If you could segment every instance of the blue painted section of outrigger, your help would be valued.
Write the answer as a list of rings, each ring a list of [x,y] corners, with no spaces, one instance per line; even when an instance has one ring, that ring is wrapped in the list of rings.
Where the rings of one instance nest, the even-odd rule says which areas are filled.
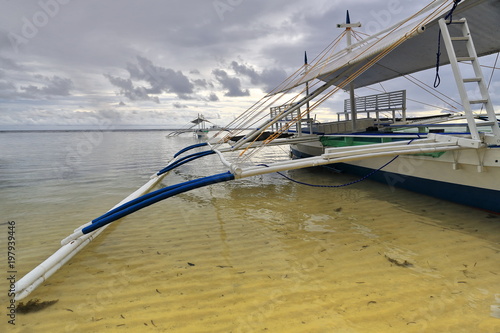
[[[202,178],[171,186],[158,190],[142,196],[110,211],[102,216],[92,221],[92,224],[82,229],[82,233],[85,234],[89,233],[99,228],[148,206],[176,195],[182,193],[195,189],[214,184],[231,180],[235,178],[230,172],[228,172]]]
[[[201,143],[189,146],[182,149],[174,155],[174,159],[175,158],[187,151],[197,148],[206,146],[209,144],[205,142],[206,143]]]
[[[159,176],[174,169],[179,166],[197,159],[206,156],[213,154],[215,154],[215,151],[211,150],[207,151],[204,151],[192,154],[182,158],[177,161],[174,162],[158,172],[156,176]]]
[[[227,172],[189,181],[182,183],[169,186],[147,194],[143,195],[138,198],[125,203],[118,207],[93,220],[90,225],[86,226],[81,230],[83,234],[87,234],[128,215],[153,204],[184,192],[214,184],[235,179],[235,176],[230,172]],[[212,150],[192,154],[182,158],[170,164],[165,168],[158,172],[156,176],[160,176],[167,172],[172,170],[179,166],[199,158],[216,153]],[[185,152],[195,148],[206,146],[208,144],[197,144],[183,149],[173,156],[177,157]]]

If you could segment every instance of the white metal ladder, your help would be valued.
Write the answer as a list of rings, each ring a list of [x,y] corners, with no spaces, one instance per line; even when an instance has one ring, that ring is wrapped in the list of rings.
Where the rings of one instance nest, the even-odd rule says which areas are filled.
[[[480,123],[482,126],[490,126],[493,135],[489,134],[484,137],[486,143],[496,145],[500,145],[500,130],[493,106],[483,74],[479,63],[477,54],[473,42],[466,18],[459,19],[447,24],[444,18],[439,20],[439,24],[450,62],[457,85],[468,123],[472,138],[475,140],[481,140],[476,124],[472,105],[483,105],[486,111],[488,121]],[[481,98],[476,100],[471,100],[468,95],[465,84],[468,83],[478,83]],[[474,77],[468,78],[463,78],[461,72],[459,64],[463,62],[471,63],[474,71]],[[457,25],[461,25],[462,36],[451,36],[448,28],[448,24]],[[465,43],[467,54],[457,56],[455,49],[454,42],[459,43]]]

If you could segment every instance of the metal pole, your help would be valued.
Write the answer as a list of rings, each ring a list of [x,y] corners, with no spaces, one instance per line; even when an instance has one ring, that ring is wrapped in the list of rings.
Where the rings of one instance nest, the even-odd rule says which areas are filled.
[[[351,48],[352,44],[352,28],[357,27],[361,27],[361,23],[351,23],[349,13],[347,10],[346,19],[346,23],[337,25],[338,28],[345,28],[346,32],[347,52],[352,52]],[[351,117],[352,131],[354,132],[357,130],[356,121],[357,120],[356,113],[355,97],[354,90],[355,88],[353,82],[350,85],[350,95],[351,113]]]

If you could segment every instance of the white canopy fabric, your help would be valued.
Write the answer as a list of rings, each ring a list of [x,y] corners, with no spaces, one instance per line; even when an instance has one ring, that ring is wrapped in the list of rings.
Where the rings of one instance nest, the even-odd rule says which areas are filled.
[[[431,68],[436,67],[439,29],[438,20],[446,15],[453,5],[453,1],[441,1],[434,2],[432,9],[388,32],[383,32],[376,36],[353,45],[351,50],[342,50],[327,60],[312,65],[306,74],[281,86],[278,92],[283,92],[316,78],[325,82],[331,82],[338,85],[382,53],[399,43],[403,37],[404,42],[391,51],[352,82],[355,88],[362,87]],[[462,0],[453,14],[453,19],[467,18],[478,56],[482,56],[495,53],[500,51],[500,0]],[[448,64],[449,60],[442,43],[440,65]],[[457,46],[457,55],[461,52],[459,44]],[[434,15],[433,19],[425,19],[430,15]],[[441,6],[444,2],[447,6]]]

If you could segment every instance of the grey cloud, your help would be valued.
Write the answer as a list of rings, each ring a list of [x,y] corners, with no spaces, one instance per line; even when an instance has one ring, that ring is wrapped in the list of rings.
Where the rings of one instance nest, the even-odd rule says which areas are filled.
[[[41,87],[33,85],[21,86],[20,88],[23,92],[24,97],[33,98],[41,97],[62,96],[69,96],[70,92],[73,88],[73,83],[71,79],[58,77],[60,76],[47,77],[40,75],[36,75],[35,78],[46,84]]]
[[[104,75],[110,83],[121,89],[120,93],[132,100],[152,100],[159,103],[159,96],[151,96],[166,93],[173,93],[182,99],[193,99],[190,95],[194,93],[194,85],[189,78],[179,71],[154,65],[149,59],[139,56],[137,56],[137,63],[127,63],[126,68],[129,74],[129,78],[125,79],[107,74]],[[141,86],[135,86],[137,83],[133,81],[144,81],[148,83],[149,87]]]
[[[156,66],[149,60],[143,57],[137,56],[138,64],[127,64],[127,69],[130,74],[132,79],[144,80],[150,83],[151,87],[151,93],[161,93],[162,91],[174,93],[181,97],[193,93],[194,85],[190,82],[189,78],[180,71],[176,71],[172,69]]]
[[[212,72],[218,81],[227,91],[224,95],[230,97],[235,97],[248,96],[250,95],[249,90],[241,90],[241,81],[237,78],[229,76],[226,71],[220,69],[216,69]]]
[[[0,98],[7,99],[11,99],[15,98],[18,94],[18,92],[15,86],[12,82],[4,81],[0,81]]]
[[[213,93],[211,93],[208,98],[208,101],[212,102],[216,102],[219,101],[219,96],[218,98],[217,94]]]
[[[204,88],[205,88],[209,85],[207,81],[204,79],[197,79],[192,82],[197,86]]]
[[[311,62],[341,30],[334,27],[345,20],[345,12],[348,8],[353,22],[361,21],[365,32],[383,27],[405,17],[422,4],[417,1],[384,1],[353,0],[346,6],[342,0],[278,0],[268,1],[260,0],[244,1],[216,0],[229,5],[229,10],[219,13],[214,6],[215,1],[198,0],[142,1],[123,0],[51,1],[56,3],[71,2],[60,6],[58,14],[50,18],[46,25],[37,27],[38,32],[19,47],[19,52],[14,52],[12,42],[8,37],[11,32],[26,38],[22,31],[26,22],[42,11],[40,4],[50,0],[14,1],[4,0],[2,4],[0,27],[0,94],[2,109],[22,110],[40,103],[36,100],[54,93],[71,93],[70,98],[59,98],[43,104],[49,109],[59,110],[65,102],[69,111],[76,105],[116,105],[119,100],[145,100],[159,103],[161,97],[163,104],[150,106],[165,111],[175,111],[174,102],[184,103],[189,98],[191,108],[215,104],[221,96],[248,96],[250,86],[268,90],[279,84],[284,75],[283,69],[290,74],[302,65],[304,51],[308,52]],[[70,78],[75,86],[65,90],[63,82],[54,82],[53,75]],[[396,2],[401,14],[387,15]],[[34,79],[34,72],[51,78],[51,82],[41,79]],[[118,99],[109,95],[110,88],[116,90],[122,97]],[[231,60],[243,57],[248,63],[239,59],[231,65]],[[122,107],[119,111],[126,113],[129,107]],[[69,113],[68,121],[74,121],[73,114]],[[88,111],[80,115],[89,117]]]
[[[178,102],[174,103],[173,102],[173,106],[177,109],[188,108],[188,106],[184,104],[182,104]]]
[[[112,120],[112,123],[120,122],[122,116],[120,112],[114,110],[106,109],[102,109],[104,110],[99,110],[98,109],[97,114],[99,117],[100,118]]]
[[[150,96],[146,88],[142,87],[134,87],[131,79],[124,79],[117,77],[112,76],[108,74],[103,74],[110,82],[112,84],[120,89],[120,94],[124,96],[133,101],[142,100],[149,100],[159,104],[159,98],[156,96]]]
[[[232,69],[238,74],[244,75],[248,76],[251,80],[252,84],[257,85],[264,85],[266,92],[270,91],[281,83],[288,76],[284,70],[275,68],[269,69],[265,69],[259,73],[253,68],[249,66],[233,61],[231,64]]]
[[[12,59],[0,56],[0,66],[2,69],[9,70],[17,70],[17,71],[25,69],[22,66],[18,64],[13,60]]]

